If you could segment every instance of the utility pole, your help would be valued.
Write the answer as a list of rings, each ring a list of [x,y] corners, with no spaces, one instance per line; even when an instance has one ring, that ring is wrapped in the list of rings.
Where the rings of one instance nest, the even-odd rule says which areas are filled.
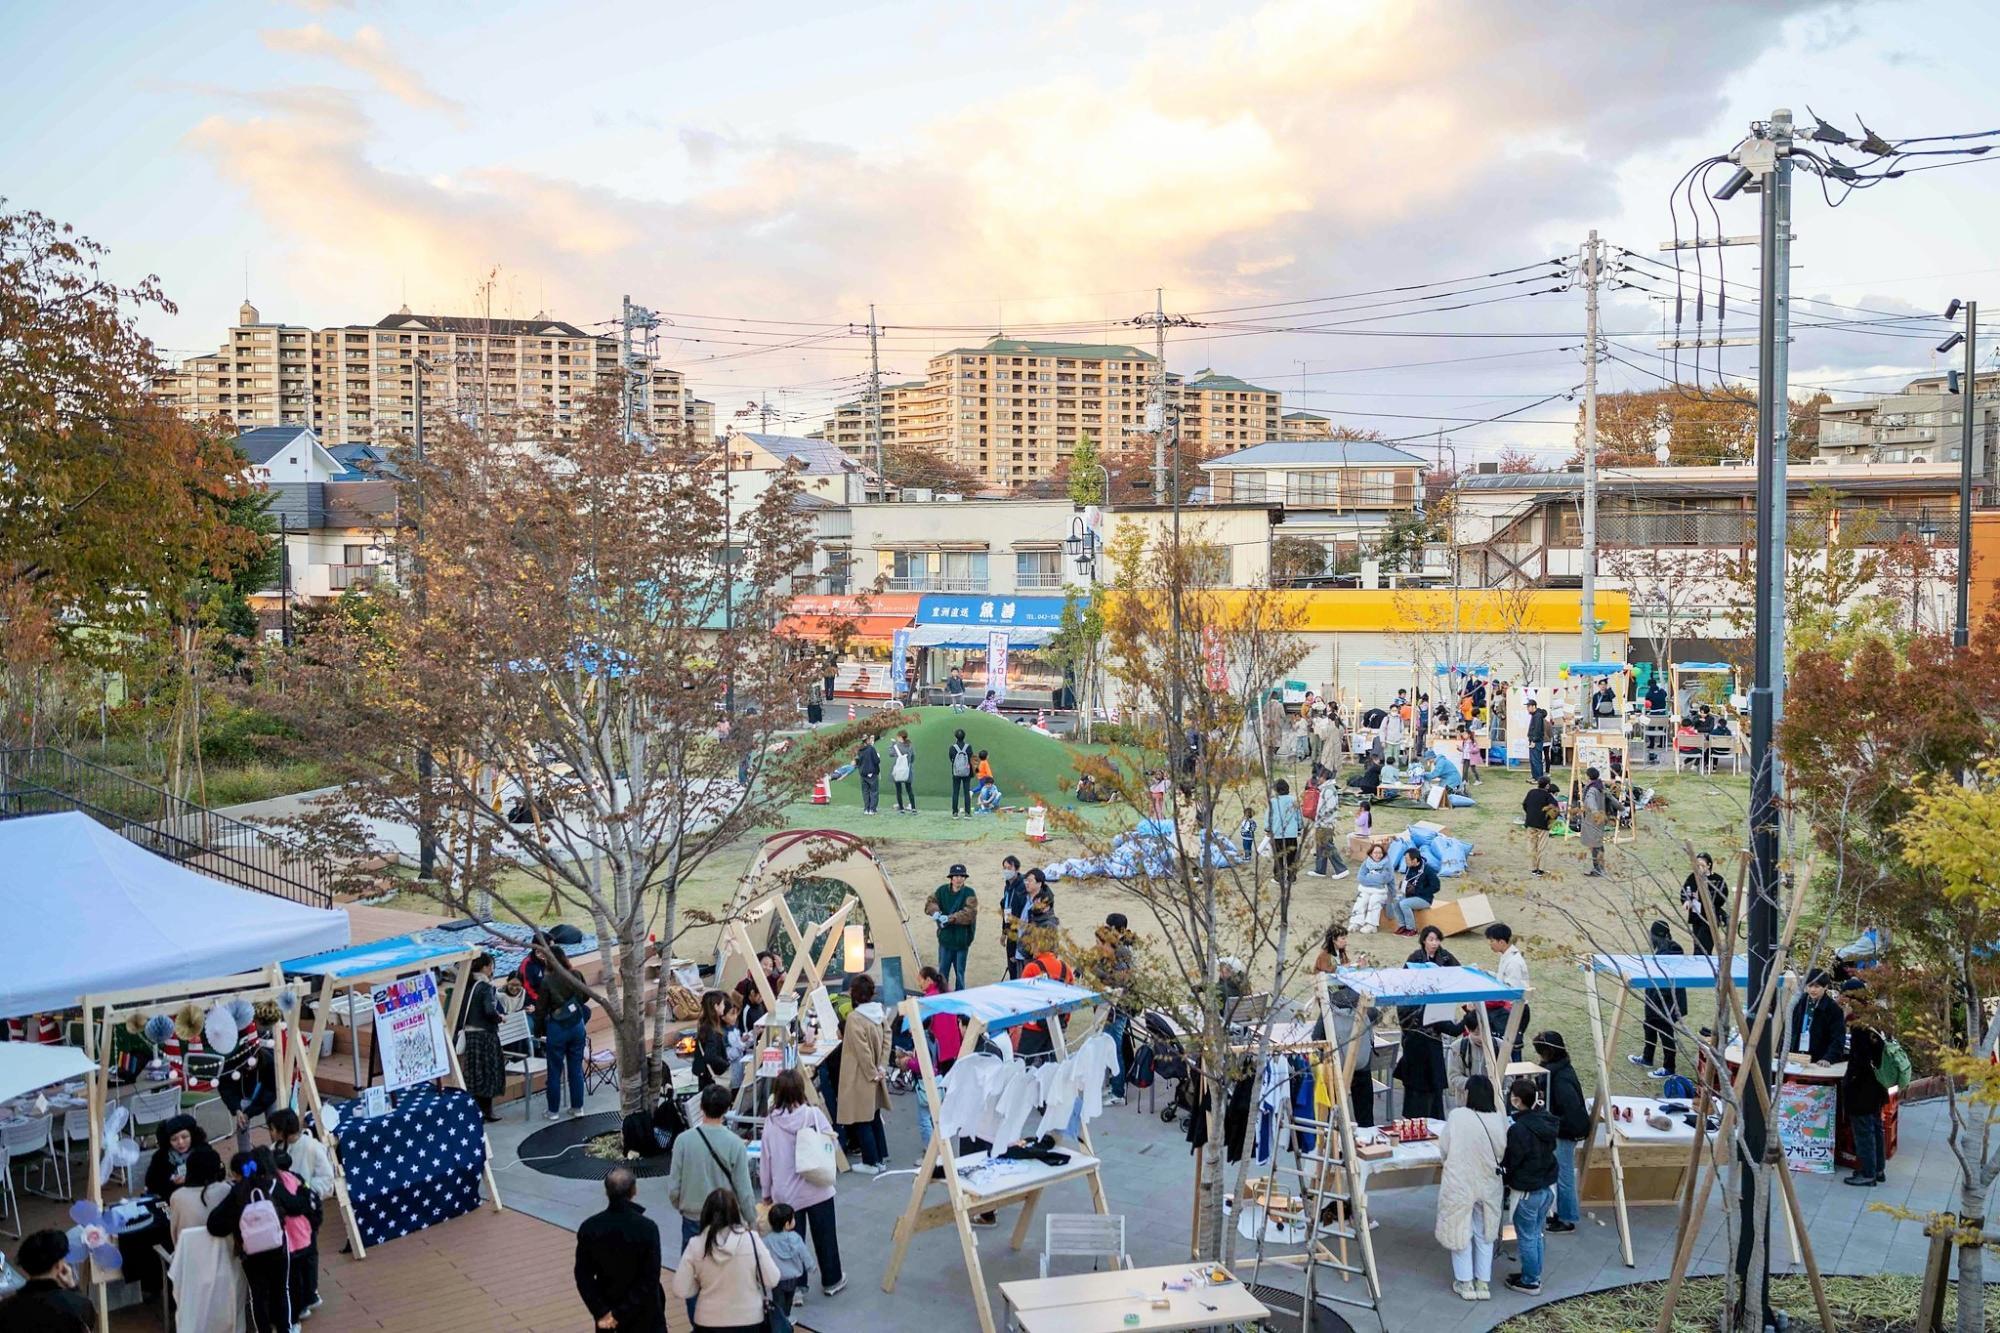
[[[411,555],[412,594],[420,633],[427,622],[427,593],[421,548],[423,507],[423,473],[425,458],[424,419],[424,375],[437,369],[435,364],[420,354],[413,358],[415,385],[413,455],[416,477],[412,490],[414,543]],[[419,859],[418,876],[421,882],[435,879],[437,840],[431,783],[434,767],[433,754],[427,740],[419,744],[416,756]]]
[[[882,450],[881,391],[876,306],[871,302],[869,318],[870,371],[867,406],[868,418],[868,440],[871,448],[882,498],[886,499],[886,482]]]
[[[1147,414],[1147,426],[1153,437],[1154,460],[1152,498],[1155,505],[1164,504],[1166,496],[1168,453],[1166,409],[1165,330],[1167,323],[1163,305],[1163,289],[1156,288],[1156,306],[1154,312],[1136,317],[1131,323],[1143,327],[1151,326],[1156,334],[1155,364],[1151,400]]]
[[[660,318],[654,311],[634,304],[628,294],[621,299],[621,345],[623,440],[629,444],[638,438],[651,439],[651,375],[654,340],[653,330],[659,326]],[[635,349],[635,333],[641,335]]]
[[[1598,478],[1597,366],[1599,351],[1599,294],[1601,267],[1601,247],[1597,231],[1592,229],[1580,255],[1586,296],[1586,344],[1585,349],[1583,427],[1584,495],[1582,520],[1582,547],[1581,637],[1583,661],[1598,661],[1596,594],[1598,544],[1597,504]]]
[[[1788,347],[1792,115],[1778,108],[1767,125],[1757,125],[1732,155],[1741,169],[1717,197],[1727,198],[1754,182],[1758,187],[1761,208],[1754,674],[1751,692],[1750,898],[1747,935],[1749,1004],[1755,1008],[1777,983],[1774,966],[1780,923],[1779,771],[1774,734],[1782,713],[1787,545]],[[1772,1176],[1786,1167],[1776,1154],[1776,1136],[1765,1109],[1772,1096],[1773,1031],[1783,1016],[1774,1012],[1759,1033],[1747,1063],[1754,1086],[1742,1104],[1743,1151],[1747,1159],[1741,1178],[1739,1237],[1735,1262],[1738,1329],[1761,1330],[1775,1323],[1769,1296]]]
[[[1962,387],[1961,456],[1956,583],[1956,604],[1953,637],[1954,647],[1963,651],[1969,644],[1969,595],[1971,568],[1971,506],[1974,450],[1974,414],[1976,394],[1977,301],[1964,302],[1965,327],[1940,349],[1949,351],[1951,340],[1962,340],[1964,365]]]

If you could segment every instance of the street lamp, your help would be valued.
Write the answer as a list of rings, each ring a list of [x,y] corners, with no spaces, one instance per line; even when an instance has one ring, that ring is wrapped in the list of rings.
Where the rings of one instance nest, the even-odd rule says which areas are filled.
[[[1955,386],[1948,384],[1956,394],[1962,394],[1958,550],[1956,576],[1956,610],[1953,633],[1954,648],[1963,649],[1969,645],[1969,599],[1971,552],[1971,506],[1973,467],[1973,407],[1976,396],[1977,301],[1950,300],[1944,318],[1954,318],[1963,308],[1965,326],[1938,345],[1937,352],[1943,355],[1962,345],[1964,364],[1962,382]]]

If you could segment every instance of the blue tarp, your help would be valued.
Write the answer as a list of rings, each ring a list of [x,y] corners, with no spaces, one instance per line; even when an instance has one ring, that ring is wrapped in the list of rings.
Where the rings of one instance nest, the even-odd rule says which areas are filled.
[[[401,969],[416,970],[439,958],[462,952],[476,945],[477,940],[462,940],[449,943],[428,943],[411,936],[400,936],[343,949],[285,961],[281,965],[284,972],[293,975],[345,977]]]
[[[1336,978],[1348,988],[1384,1004],[1446,1004],[1521,1000],[1526,991],[1506,985],[1490,974],[1474,967],[1434,967],[1414,965],[1406,967],[1383,969],[1351,969],[1339,971]]]
[[[1632,990],[1713,989],[1718,984],[1715,959],[1706,955],[1598,954],[1591,958],[1591,969],[1601,974],[1617,977]],[[1730,972],[1732,983],[1740,987],[1748,986],[1748,956],[1738,954],[1732,958]]]
[[[927,1018],[941,1013],[985,1020],[988,1032],[1004,1031],[1019,1025],[1078,1009],[1099,999],[1094,991],[1044,978],[1025,978],[921,997],[917,1001],[920,1016]]]

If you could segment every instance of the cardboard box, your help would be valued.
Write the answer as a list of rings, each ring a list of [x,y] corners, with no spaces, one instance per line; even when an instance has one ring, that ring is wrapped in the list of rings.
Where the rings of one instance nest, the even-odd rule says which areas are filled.
[[[1433,924],[1448,937],[1480,930],[1496,921],[1497,917],[1486,894],[1471,894],[1453,901],[1438,900],[1427,910],[1419,910],[1414,914],[1418,930]],[[1398,924],[1393,913],[1385,909],[1380,916],[1381,929],[1392,932]]]

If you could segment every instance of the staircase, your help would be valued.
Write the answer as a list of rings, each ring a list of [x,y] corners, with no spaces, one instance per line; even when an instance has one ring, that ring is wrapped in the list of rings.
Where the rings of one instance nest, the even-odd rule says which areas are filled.
[[[317,867],[299,859],[268,832],[183,799],[154,786],[53,747],[0,749],[0,819],[79,810],[147,850],[221,881],[307,905],[329,908],[334,900]]]

